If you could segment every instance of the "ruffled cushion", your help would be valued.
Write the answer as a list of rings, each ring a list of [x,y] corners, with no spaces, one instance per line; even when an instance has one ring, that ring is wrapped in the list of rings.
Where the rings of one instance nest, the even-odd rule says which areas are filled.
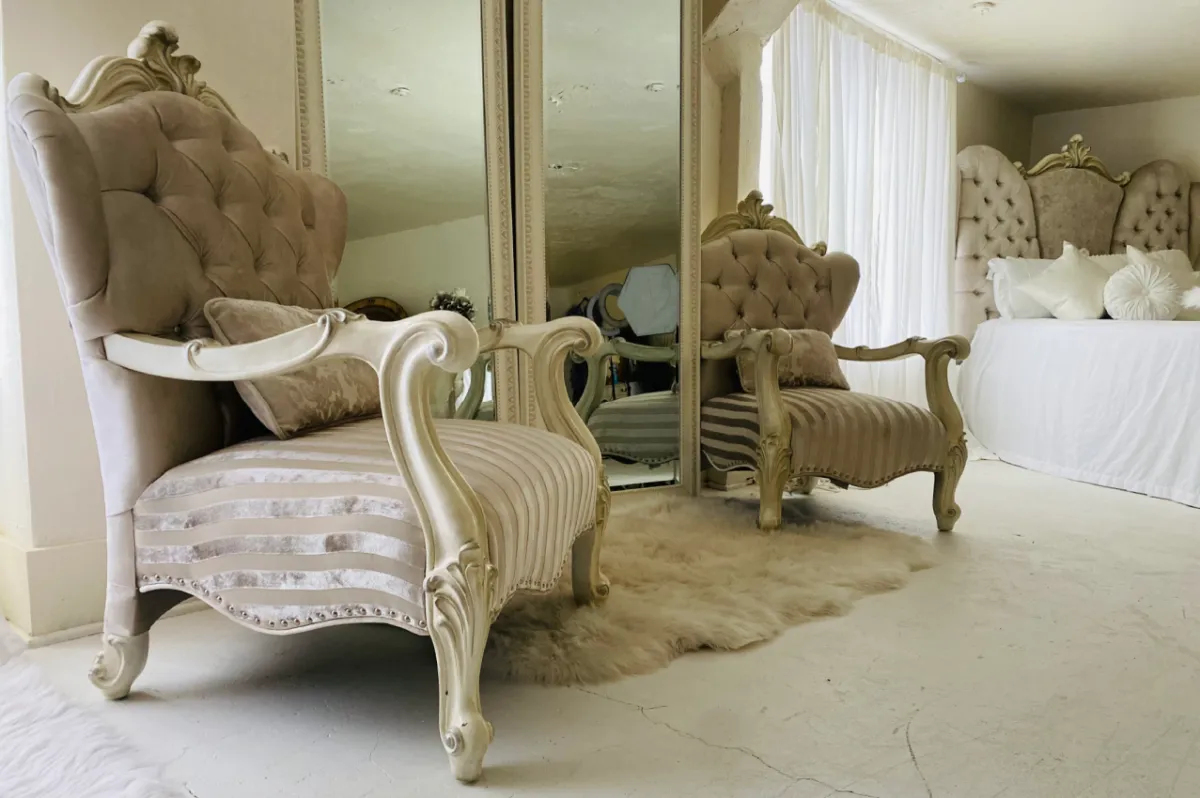
[[[1163,321],[1174,319],[1180,311],[1180,289],[1174,280],[1163,267],[1141,263],[1132,263],[1111,277],[1105,287],[1104,294],[1105,307],[1111,317],[1118,320]]]

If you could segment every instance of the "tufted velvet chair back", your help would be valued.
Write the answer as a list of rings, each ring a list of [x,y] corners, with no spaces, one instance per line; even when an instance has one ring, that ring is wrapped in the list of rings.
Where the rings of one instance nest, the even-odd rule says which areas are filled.
[[[745,329],[817,329],[832,335],[846,314],[861,278],[857,260],[843,253],[823,254],[808,247],[782,229],[735,229],[705,242],[701,249],[700,304],[700,336],[702,341],[722,341],[727,331]],[[701,372],[701,401],[739,391],[734,361],[704,361]]]
[[[231,115],[184,94],[152,90],[91,112],[72,109],[42,78],[22,74],[10,85],[8,114],[13,150],[51,259],[78,346],[101,459],[107,511],[112,516],[129,510],[147,485],[171,467],[210,452],[238,438],[235,403],[222,401],[229,386],[167,380],[135,373],[107,361],[102,338],[111,333],[140,333],[178,338],[206,337],[210,332],[201,309],[209,298],[221,296],[256,299],[314,308],[333,305],[332,281],[344,248],[347,222],[344,196],[330,180],[294,170],[265,150],[251,132]]]

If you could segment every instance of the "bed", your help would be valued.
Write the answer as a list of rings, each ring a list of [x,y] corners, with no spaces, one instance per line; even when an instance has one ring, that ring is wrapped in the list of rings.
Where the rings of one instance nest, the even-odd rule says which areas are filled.
[[[1200,188],[1177,163],[1159,160],[1114,177],[1077,135],[1061,150],[1028,169],[986,146],[968,147],[958,154],[960,184],[956,258],[955,331],[972,338],[972,355],[960,369],[958,391],[964,417],[974,440],[1005,462],[1062,477],[1200,506],[1200,322],[1031,319],[1000,318],[987,264],[994,258],[1057,258],[1067,240],[1095,255],[1120,255],[1128,245],[1150,252],[1183,249],[1194,267],[1200,247]]]

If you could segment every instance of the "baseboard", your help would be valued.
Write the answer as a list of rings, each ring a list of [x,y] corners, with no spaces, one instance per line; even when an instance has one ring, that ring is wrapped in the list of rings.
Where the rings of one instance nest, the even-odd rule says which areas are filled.
[[[106,585],[106,541],[101,539],[54,547],[25,549],[6,537],[0,537],[0,607],[13,626],[27,639],[37,639],[97,623],[102,620]]]
[[[40,635],[30,636],[17,628],[18,634],[25,639],[28,648],[38,648],[53,645],[71,640],[100,634],[103,629],[103,622],[99,621],[83,625]],[[196,598],[189,598],[165,613],[162,617],[167,618],[194,613],[203,610],[209,609],[208,605]]]

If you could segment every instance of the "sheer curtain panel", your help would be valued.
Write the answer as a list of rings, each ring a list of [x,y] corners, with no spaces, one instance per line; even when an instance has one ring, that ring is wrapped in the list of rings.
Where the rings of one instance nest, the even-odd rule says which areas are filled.
[[[861,264],[862,279],[855,299],[834,340],[845,345],[885,346],[912,336],[938,337],[950,331],[951,269],[954,250],[955,200],[955,82],[953,73],[937,61],[842,14],[822,0],[801,3],[763,50],[764,115],[760,185],[779,215],[792,222],[806,242],[826,241],[831,251],[850,252]],[[843,363],[853,389],[925,405],[923,364],[918,358],[892,363]]]

